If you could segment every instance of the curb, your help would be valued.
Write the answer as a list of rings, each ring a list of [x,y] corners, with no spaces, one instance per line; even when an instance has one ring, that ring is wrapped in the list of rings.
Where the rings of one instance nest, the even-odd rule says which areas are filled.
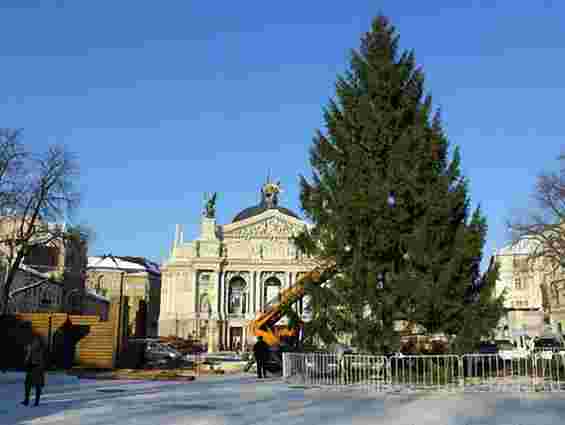
[[[190,376],[182,377],[184,376],[168,377],[158,376],[150,377],[128,376],[106,376],[86,375],[81,376],[77,376],[78,379],[110,380],[124,380],[155,381],[177,381],[190,382],[195,380],[195,376]]]
[[[144,376],[140,374],[115,371],[98,372],[91,372],[86,371],[82,372],[69,373],[66,375],[76,377],[80,379],[109,380],[133,380],[156,381],[194,381],[196,377],[193,375],[162,375],[159,373]]]

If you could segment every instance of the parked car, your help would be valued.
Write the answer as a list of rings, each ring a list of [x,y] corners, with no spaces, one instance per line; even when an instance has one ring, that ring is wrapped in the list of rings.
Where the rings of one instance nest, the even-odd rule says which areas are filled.
[[[565,349],[563,342],[558,338],[553,336],[543,336],[541,337],[536,337],[531,341],[530,350],[531,353],[539,355],[543,358],[551,358],[554,354],[559,353],[564,351]]]
[[[167,343],[162,342],[158,339],[154,338],[133,338],[128,341],[128,344],[144,344],[145,347],[144,352],[143,367],[154,368],[167,368],[188,366],[188,362],[184,355],[182,354]]]
[[[498,354],[498,348],[495,342],[481,342],[479,345],[478,349],[478,353],[481,354]]]
[[[520,355],[512,341],[508,340],[495,340],[495,344],[497,349],[497,353],[500,359],[505,360],[512,360],[519,357]]]

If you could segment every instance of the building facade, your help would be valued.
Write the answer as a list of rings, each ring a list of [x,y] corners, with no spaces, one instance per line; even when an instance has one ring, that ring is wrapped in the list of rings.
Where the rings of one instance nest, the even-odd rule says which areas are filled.
[[[110,300],[86,288],[80,292],[75,289],[66,287],[64,281],[58,281],[51,278],[49,274],[38,272],[32,268],[23,265],[16,275],[10,291],[8,313],[65,313],[100,316],[102,320],[107,320],[110,306]]]
[[[210,352],[220,349],[244,349],[256,339],[247,333],[247,327],[250,321],[271,302],[277,300],[281,291],[295,283],[303,273],[310,271],[315,265],[313,261],[300,253],[291,239],[309,225],[292,211],[277,204],[280,185],[268,182],[261,188],[261,202],[238,213],[230,223],[222,225],[216,224],[215,211],[215,195],[208,201],[203,214],[199,238],[193,241],[184,241],[182,229],[178,224],[170,256],[162,267],[162,283],[159,336],[195,337],[207,345]],[[300,313],[304,313],[304,303],[298,306]]]
[[[547,297],[549,320],[553,331],[561,335],[565,336],[565,270],[562,266],[555,269],[551,269],[548,266],[548,271],[544,274],[543,279],[545,287],[544,293]]]
[[[494,259],[499,265],[499,278],[496,285],[496,296],[506,290],[505,306],[507,310],[506,315],[501,322],[498,331],[498,336],[518,340],[524,337],[532,337],[539,336],[547,332],[557,332],[562,334],[565,327],[565,311],[562,302],[565,293],[561,278],[562,274],[561,269],[554,270],[548,260],[544,258],[530,259],[535,247],[535,242],[524,240],[513,246],[506,247],[496,252]]]
[[[65,231],[64,225],[47,223],[44,231],[38,232],[38,239],[42,238],[49,241],[43,242],[39,239],[36,245],[25,255],[10,287],[7,310],[12,313],[19,312],[64,312],[78,314],[83,314],[85,310],[92,311],[107,311],[109,301],[86,290],[85,285],[85,276],[87,257],[88,242],[74,238],[63,239],[51,235],[57,235]],[[6,235],[7,239],[14,238],[21,222],[17,217],[0,217],[0,235]],[[5,267],[0,267],[0,287],[5,280],[7,271],[6,266],[9,257],[14,254],[6,244],[0,244],[0,257],[3,261]],[[36,225],[43,226],[43,222]]]
[[[161,291],[161,274],[159,265],[141,257],[121,256],[110,257],[88,256],[87,289],[107,298],[112,302],[120,302],[120,296],[128,298],[128,323],[130,335],[136,335],[135,321],[139,310],[140,302],[144,302],[146,306],[146,315],[144,336],[157,336]]]

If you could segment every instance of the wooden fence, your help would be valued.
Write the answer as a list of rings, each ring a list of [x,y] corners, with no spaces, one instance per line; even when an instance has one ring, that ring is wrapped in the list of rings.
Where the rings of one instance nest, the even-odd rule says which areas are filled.
[[[118,314],[122,310],[122,324],[126,308],[122,308],[116,303],[111,306],[109,317],[107,321],[102,321],[99,316],[74,315],[63,313],[20,313],[14,314],[17,320],[31,323],[31,329],[34,334],[41,335],[48,344],[49,352],[52,353],[58,334],[72,326],[74,336],[79,335],[75,342],[74,363],[82,367],[109,369],[116,367],[118,350],[122,351],[124,346],[126,331],[125,326],[119,326]],[[118,331],[121,335],[122,340],[118,341]]]

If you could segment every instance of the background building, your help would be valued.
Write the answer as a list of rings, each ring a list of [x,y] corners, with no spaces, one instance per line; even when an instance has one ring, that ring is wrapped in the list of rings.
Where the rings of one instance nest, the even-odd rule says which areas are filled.
[[[310,271],[315,265],[311,260],[300,255],[291,238],[302,231],[308,224],[292,211],[278,205],[279,184],[268,182],[261,188],[261,202],[237,213],[231,223],[218,225],[215,218],[215,196],[207,203],[202,219],[200,235],[195,241],[184,242],[181,226],[177,225],[177,230],[169,259],[162,266],[162,278],[161,311],[159,322],[159,336],[195,337],[208,344],[208,350],[245,348],[246,344],[254,342],[254,335],[247,335],[247,326],[265,306],[278,297],[282,289],[294,284],[302,273]],[[303,313],[305,306],[301,303],[297,308]]]
[[[565,329],[565,271],[563,266],[555,266],[548,258],[538,260],[539,266],[539,279],[541,283],[542,295],[543,302],[546,320],[553,333],[564,335]]]
[[[10,295],[8,303],[8,312],[66,312],[76,314],[84,314],[96,312],[107,315],[108,307],[108,300],[93,293],[85,288],[85,276],[88,246],[86,241],[71,239],[67,240],[55,239],[48,243],[35,246],[24,258],[20,267],[10,288]],[[20,223],[16,217],[1,217],[0,222],[0,235],[14,235],[14,228]],[[41,237],[50,238],[51,232],[56,233],[64,231],[64,225],[58,224],[47,224],[47,232],[43,232]],[[0,267],[0,287],[3,283],[7,272],[6,267]],[[8,257],[7,247],[0,243],[0,257]]]
[[[161,291],[161,273],[158,265],[142,257],[120,256],[112,256],[106,257],[92,256],[88,259],[87,286],[91,291],[108,298],[113,302],[119,302],[121,288],[123,284],[123,291],[122,296],[128,296],[130,334],[136,334],[135,322],[139,309],[140,301],[146,302],[147,312],[145,336],[157,336]]]
[[[496,296],[500,295],[506,289],[505,306],[507,310],[506,315],[500,323],[497,337],[511,338],[518,341],[525,336],[531,337],[538,336],[549,330],[548,325],[552,323],[550,300],[547,296],[546,287],[552,279],[549,263],[542,258],[529,262],[528,257],[533,251],[534,245],[532,241],[523,240],[514,246],[507,246],[497,251],[493,259],[499,264],[499,278],[496,285]]]

